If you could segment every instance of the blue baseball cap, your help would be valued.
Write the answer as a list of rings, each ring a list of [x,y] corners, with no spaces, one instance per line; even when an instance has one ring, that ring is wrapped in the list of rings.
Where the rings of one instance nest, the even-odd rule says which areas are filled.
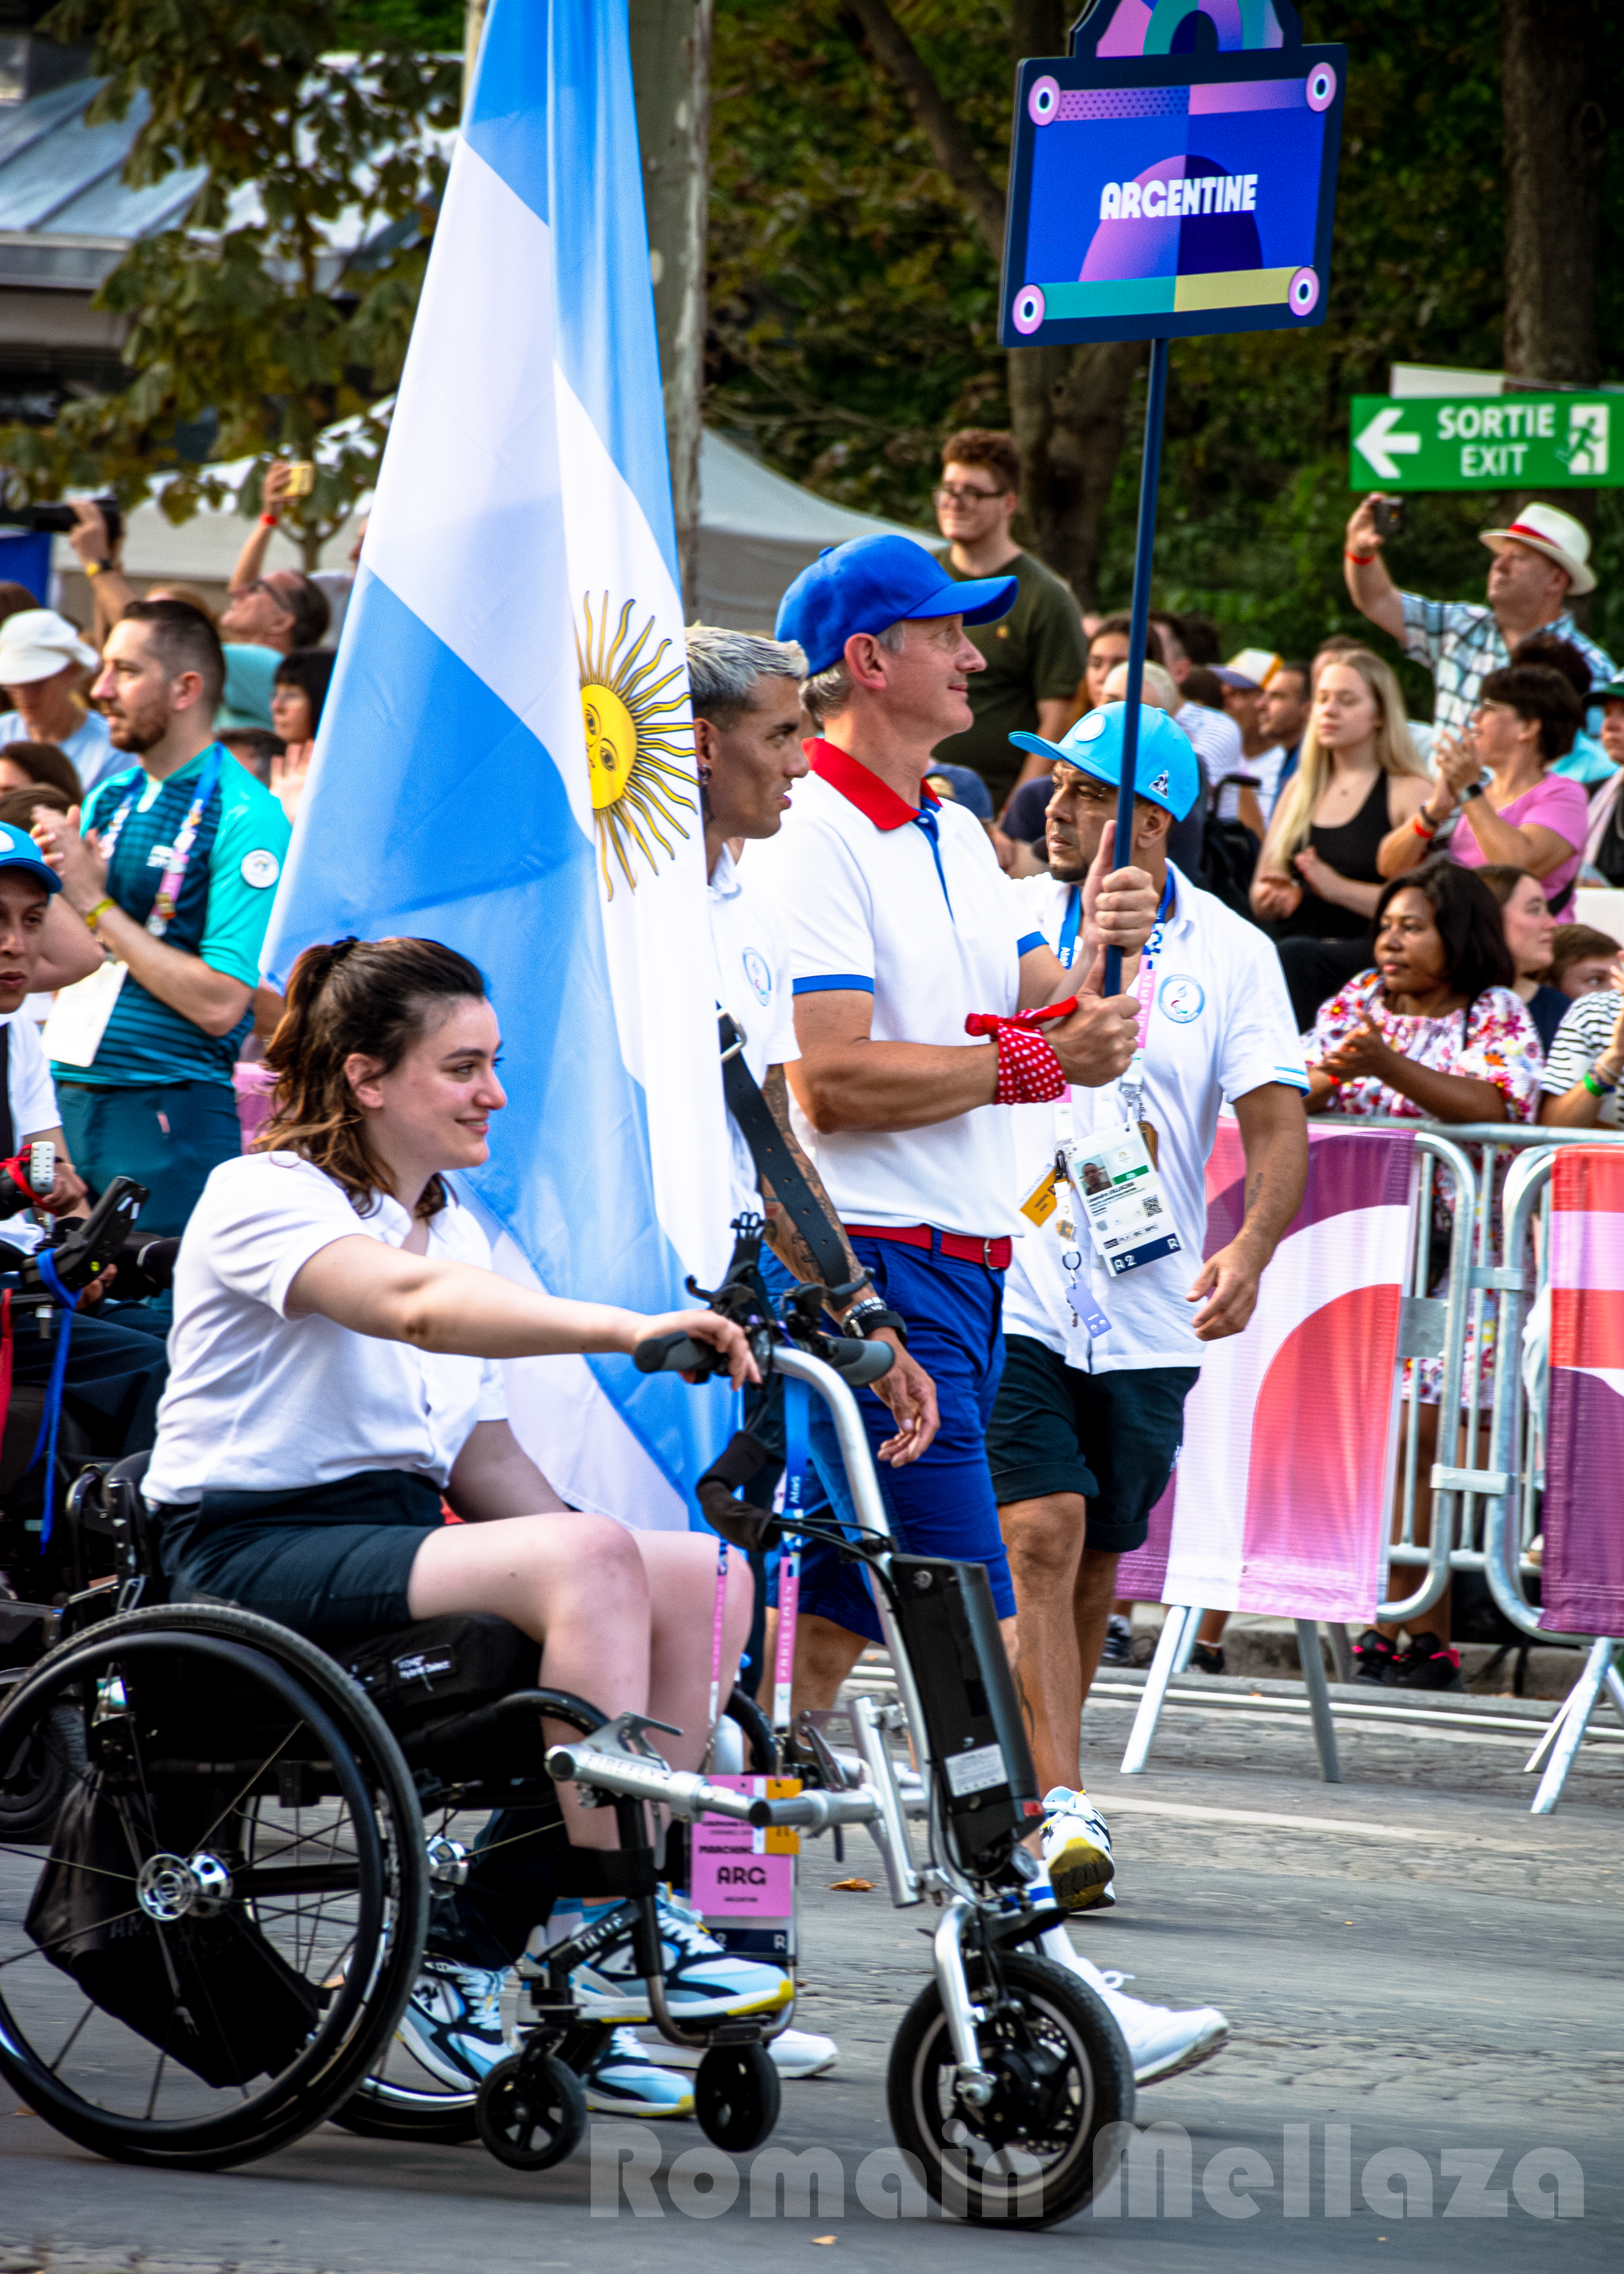
[[[1019,584],[1015,576],[955,581],[925,546],[906,537],[880,534],[827,548],[793,581],[780,603],[774,629],[777,639],[797,641],[806,654],[809,676],[827,670],[842,659],[847,639],[857,634],[877,635],[898,621],[961,614],[967,624],[991,621],[1007,614],[1016,596]]]
[[[1199,764],[1189,737],[1167,713],[1149,704],[1140,704],[1135,787],[1137,794],[1166,809],[1176,821],[1183,818],[1194,804],[1202,787]],[[1021,748],[1061,761],[1114,787],[1120,782],[1127,704],[1117,701],[1084,714],[1057,743],[1026,732],[1014,732],[1008,739]]]
[[[42,857],[34,843],[26,832],[5,825],[0,825],[0,869],[19,869],[28,872],[52,894],[61,892],[62,880]]]
[[[986,824],[993,819],[993,806],[990,792],[981,775],[971,768],[958,764],[933,762],[924,779],[937,790],[939,796],[945,796],[963,806],[977,819]]]

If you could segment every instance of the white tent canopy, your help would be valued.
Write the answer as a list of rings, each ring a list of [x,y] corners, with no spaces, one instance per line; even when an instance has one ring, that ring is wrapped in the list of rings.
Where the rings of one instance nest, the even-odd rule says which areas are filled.
[[[701,621],[724,626],[771,632],[779,599],[792,579],[826,547],[865,536],[892,532],[925,542],[922,532],[842,508],[767,469],[737,445],[708,431],[702,437],[700,461],[700,524],[695,592]]]

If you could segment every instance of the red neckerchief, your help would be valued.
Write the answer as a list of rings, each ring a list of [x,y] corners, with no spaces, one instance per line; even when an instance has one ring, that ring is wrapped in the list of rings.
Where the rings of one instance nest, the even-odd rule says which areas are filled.
[[[910,806],[872,771],[848,752],[821,738],[812,738],[802,743],[813,772],[851,803],[881,832],[891,832],[915,820],[921,807]],[[936,808],[941,802],[922,779],[921,806]]]

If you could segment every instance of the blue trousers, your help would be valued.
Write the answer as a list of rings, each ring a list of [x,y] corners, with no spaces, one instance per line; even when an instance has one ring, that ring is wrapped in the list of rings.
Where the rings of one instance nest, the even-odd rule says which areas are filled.
[[[934,1380],[940,1417],[940,1433],[920,1460],[897,1470],[876,1462],[880,1489],[898,1544],[910,1554],[983,1562],[1000,1618],[1014,1615],[1015,1600],[986,1449],[986,1434],[1003,1366],[1001,1317],[1002,1275],[986,1267],[890,1242],[856,1238],[851,1244],[883,1298],[907,1322],[910,1352]],[[799,1608],[875,1642],[880,1639],[879,1622],[863,1570],[822,1543],[810,1542],[803,1558]],[[855,1525],[855,1514],[832,1421],[820,1398],[812,1400],[811,1448],[820,1480],[843,1525]],[[870,1389],[856,1394],[872,1450],[895,1432],[893,1417]]]

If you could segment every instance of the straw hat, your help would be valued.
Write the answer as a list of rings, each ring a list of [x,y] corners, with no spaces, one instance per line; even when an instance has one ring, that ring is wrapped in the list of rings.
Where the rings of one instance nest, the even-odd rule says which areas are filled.
[[[1577,519],[1557,508],[1538,502],[1524,507],[1516,521],[1506,528],[1481,531],[1480,541],[1498,554],[1511,541],[1542,553],[1567,573],[1572,591],[1581,596],[1595,591],[1597,580],[1588,565],[1590,545],[1590,533]]]

